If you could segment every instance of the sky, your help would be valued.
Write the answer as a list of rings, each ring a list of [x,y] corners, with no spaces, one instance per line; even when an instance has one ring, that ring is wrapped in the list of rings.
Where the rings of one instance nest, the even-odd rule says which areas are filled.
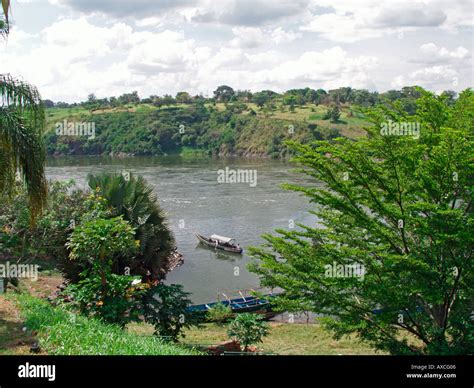
[[[473,86],[474,2],[470,0],[441,0],[411,1],[378,0],[94,0],[12,0],[11,32],[7,40],[0,42],[0,73],[9,73],[37,86],[43,98],[55,101],[76,102],[85,100],[91,92],[100,98],[114,96],[137,90],[142,98],[151,95],[175,94],[181,90],[210,97],[218,85],[227,84],[235,89],[256,91],[267,89],[279,92],[300,87],[322,88],[328,90],[344,86],[382,92],[412,85],[418,85],[438,93],[444,90],[460,91]]]

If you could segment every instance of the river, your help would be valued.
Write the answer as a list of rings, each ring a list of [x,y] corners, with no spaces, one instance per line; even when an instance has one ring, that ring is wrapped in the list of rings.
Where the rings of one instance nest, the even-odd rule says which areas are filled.
[[[297,183],[307,182],[303,175],[294,171],[297,166],[287,161],[269,160],[192,158],[176,156],[119,158],[82,156],[74,157],[48,158],[46,171],[48,179],[61,180],[74,179],[78,187],[85,188],[87,174],[105,172],[128,172],[141,175],[154,187],[161,205],[166,212],[180,252],[184,255],[184,264],[167,275],[167,283],[178,283],[183,285],[185,290],[192,293],[191,299],[197,304],[215,300],[217,293],[235,289],[254,288],[259,286],[259,279],[247,270],[246,265],[250,261],[245,249],[249,246],[259,246],[265,241],[260,236],[277,228],[289,229],[292,225],[301,222],[307,225],[315,225],[316,219],[307,212],[311,207],[308,200],[297,193],[284,190],[279,186],[284,182]],[[196,231],[207,236],[214,233],[235,238],[245,250],[243,255],[228,254],[199,246],[195,235]],[[256,171],[256,185],[252,181],[236,183],[218,182],[219,171],[226,168]]]

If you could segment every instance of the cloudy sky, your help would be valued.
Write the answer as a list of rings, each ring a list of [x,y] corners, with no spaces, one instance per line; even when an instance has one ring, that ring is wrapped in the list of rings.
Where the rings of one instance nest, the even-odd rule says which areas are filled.
[[[142,96],[172,94],[182,90],[210,95],[218,85],[227,84],[237,89],[284,91],[291,88],[306,87],[330,89],[343,86],[381,91],[416,84],[437,92],[448,89],[458,91],[473,86],[473,2],[469,0],[441,0],[411,1],[379,0],[90,0],[13,0],[11,33],[7,42],[0,42],[0,73],[10,73],[36,85],[44,98],[70,102],[84,100],[90,92],[102,97],[117,95],[135,90]]]

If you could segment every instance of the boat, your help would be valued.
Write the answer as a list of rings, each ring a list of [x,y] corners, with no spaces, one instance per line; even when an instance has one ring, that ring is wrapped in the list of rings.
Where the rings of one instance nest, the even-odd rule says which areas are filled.
[[[211,248],[223,250],[227,252],[237,253],[238,254],[242,254],[243,250],[240,246],[236,243],[234,238],[226,237],[214,234],[209,237],[206,237],[200,234],[195,234],[201,244]]]
[[[260,298],[256,296],[250,296],[237,298],[214,302],[207,303],[203,304],[195,305],[188,307],[188,311],[192,312],[205,313],[214,307],[218,304],[222,304],[226,306],[229,306],[234,314],[240,313],[257,312],[266,312],[271,310],[270,298],[274,294],[266,294]]]

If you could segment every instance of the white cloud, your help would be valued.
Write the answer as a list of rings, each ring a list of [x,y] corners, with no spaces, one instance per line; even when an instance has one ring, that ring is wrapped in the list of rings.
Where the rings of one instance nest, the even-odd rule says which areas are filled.
[[[456,89],[459,82],[459,75],[458,71],[449,66],[432,66],[423,68],[412,72],[406,77],[401,75],[394,78],[392,85],[395,88],[399,88],[410,85],[416,85],[431,89]]]
[[[252,79],[254,83],[275,84],[287,87],[294,87],[304,85],[310,86],[319,85],[319,87],[331,88],[350,84],[354,86],[363,88],[372,86],[368,72],[377,65],[377,59],[374,57],[364,56],[352,57],[340,47],[337,46],[332,48],[321,51],[309,51],[304,53],[295,60],[288,60],[270,69],[263,70],[252,75]]]
[[[457,47],[456,49],[450,50],[444,47],[439,47],[433,43],[428,43],[420,46],[420,50],[418,55],[409,61],[414,63],[433,64],[437,64],[450,63],[468,60],[471,56],[470,52],[465,48],[461,46]]]
[[[281,26],[274,29],[264,29],[257,27],[233,27],[232,31],[235,36],[229,43],[231,47],[245,48],[250,49],[259,47],[265,45],[270,45],[274,44],[277,45],[289,43],[301,37],[301,33],[296,33],[292,31],[285,31]]]
[[[150,1],[143,0],[125,5],[120,2],[101,1],[75,2],[57,0],[62,6],[53,6],[59,17],[46,28],[29,29],[28,18],[22,20],[26,25],[24,32],[14,27],[7,43],[0,46],[0,73],[9,72],[23,77],[38,87],[44,97],[56,100],[79,101],[92,92],[101,98],[137,90],[140,95],[175,93],[181,90],[211,94],[217,85],[228,84],[239,89],[270,89],[278,91],[305,86],[330,89],[340,86],[375,89],[381,90],[415,84],[436,90],[447,88],[458,90],[472,85],[472,55],[470,51],[472,21],[468,20],[472,10],[464,0],[452,0],[401,2],[395,11],[389,0],[324,0],[285,2],[227,0],[223,2],[200,0],[173,3],[169,0]],[[389,35],[408,31],[400,41]],[[17,17],[29,5],[25,4],[14,10]],[[459,86],[452,86],[457,78]]]
[[[395,3],[389,0],[360,0],[356,1],[338,0],[318,0],[314,2],[320,6],[331,7],[333,11],[321,14],[314,13],[312,19],[306,24],[301,26],[301,30],[319,33],[324,38],[332,41],[349,43],[367,39],[381,37],[388,34],[400,33],[418,30],[424,28],[443,28],[455,31],[464,26],[472,26],[472,5],[470,11],[464,0],[455,0],[449,1],[445,0],[405,1]],[[464,16],[459,9],[465,9]],[[470,16],[471,21],[467,20]]]

